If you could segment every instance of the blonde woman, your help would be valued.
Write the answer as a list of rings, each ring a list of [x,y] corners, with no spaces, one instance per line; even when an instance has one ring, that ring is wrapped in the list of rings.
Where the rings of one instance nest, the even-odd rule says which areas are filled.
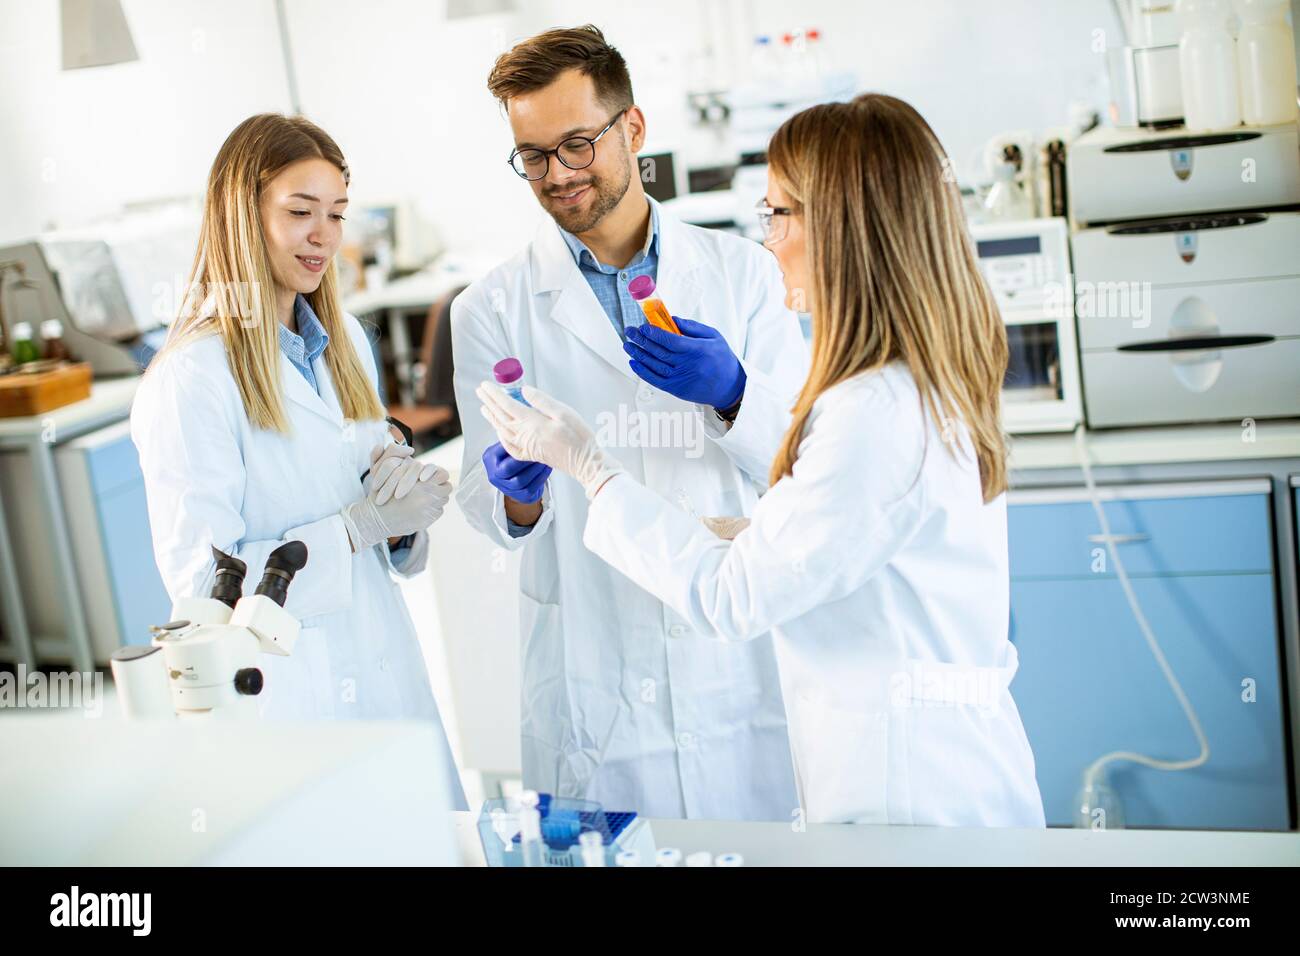
[[[213,546],[246,562],[245,592],[252,592],[269,552],[289,539],[308,545],[308,562],[289,587],[286,605],[303,629],[290,658],[264,657],[263,716],[277,718],[423,718],[435,724],[458,803],[464,803],[411,619],[392,575],[414,576],[427,562],[427,527],[439,517],[451,491],[445,472],[414,461],[410,448],[390,439],[371,347],[358,320],[341,309],[333,259],[341,240],[350,173],[337,144],[307,119],[263,113],[241,123],[222,145],[210,173],[200,240],[188,292],[163,348],[139,385],[130,424],[144,476],[156,560],[171,598],[209,594],[215,575]]]
[[[1018,662],[1008,638],[1009,590],[1005,506],[1006,450],[999,424],[999,396],[1007,355],[1003,325],[978,272],[958,195],[941,145],[924,120],[905,102],[871,94],[850,103],[818,105],[789,119],[770,142],[764,243],[779,261],[790,302],[803,297],[813,316],[812,369],[793,411],[793,421],[749,525],[728,541],[630,478],[571,410],[543,394],[525,388],[531,409],[486,383],[478,391],[507,451],[516,458],[543,462],[579,480],[592,500],[584,536],[587,547],[716,639],[739,642],[771,629],[774,636],[801,804],[791,810],[811,821],[967,826],[1044,826],[1033,757],[1008,687]],[[667,334],[652,344],[667,357],[675,344]]]

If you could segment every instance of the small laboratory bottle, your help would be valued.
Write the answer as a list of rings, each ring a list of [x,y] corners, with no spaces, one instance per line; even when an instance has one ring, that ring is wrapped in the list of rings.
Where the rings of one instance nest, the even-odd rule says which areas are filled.
[[[681,334],[671,314],[661,299],[654,295],[656,288],[655,280],[646,274],[635,278],[628,284],[628,291],[632,298],[637,301],[650,324],[673,334]]]
[[[27,322],[17,322],[12,327],[11,355],[16,366],[41,359],[40,350],[33,340],[31,323]]]
[[[605,853],[602,836],[599,831],[589,830],[579,834],[579,842],[582,861],[584,867],[602,867],[606,866]]]
[[[42,340],[43,357],[48,360],[67,360],[71,358],[63,338],[63,331],[61,322],[57,319],[49,319],[42,322],[40,327]]]
[[[623,850],[618,853],[615,858],[615,863],[617,867],[627,868],[640,866],[640,854],[634,850]]]
[[[536,791],[526,790],[520,794],[519,801],[520,806],[519,817],[521,840],[522,862],[525,867],[541,867],[545,865],[545,858],[541,830],[541,820],[539,807],[539,796]]]
[[[682,860],[682,854],[680,850],[673,848],[663,848],[658,850],[655,856],[655,867],[676,867],[680,865]]]
[[[511,397],[525,405],[529,404],[524,397],[522,392],[523,384],[523,374],[522,365],[517,358],[508,357],[496,363],[493,368],[494,378]]]
[[[713,858],[711,853],[707,851],[700,851],[691,854],[686,857],[685,862],[686,867],[711,867],[713,864]]]
[[[1297,71],[1294,35],[1286,19],[1287,5],[1285,0],[1235,0],[1235,6],[1242,22],[1237,39],[1238,72],[1243,122],[1252,126],[1294,123],[1297,117]]]
[[[717,856],[714,862],[714,867],[742,867],[744,864],[744,859],[741,854],[733,853],[725,853]]]
[[[1179,43],[1179,61],[1185,123],[1187,131],[1218,130],[1234,127],[1241,123],[1236,43],[1228,27],[1230,11],[1225,0],[1177,0],[1176,11],[1184,30]]]

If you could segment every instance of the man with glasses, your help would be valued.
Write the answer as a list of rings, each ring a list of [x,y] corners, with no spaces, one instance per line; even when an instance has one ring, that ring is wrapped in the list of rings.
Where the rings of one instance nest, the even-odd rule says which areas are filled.
[[[580,486],[543,465],[511,459],[478,413],[474,389],[508,356],[521,361],[525,382],[546,390],[598,425],[602,439],[643,482],[696,517],[743,517],[766,488],[768,472],[806,374],[809,356],[795,314],[785,309],[781,276],[772,257],[755,242],[681,223],[646,195],[637,156],[645,141],[646,119],[634,102],[625,61],[594,26],[545,32],[520,44],[496,60],[488,86],[505,109],[515,141],[502,175],[533,192],[548,216],[528,246],[457,297],[451,310],[456,387],[466,439],[458,501],[471,525],[505,549],[521,549],[522,729],[524,783],[531,788],[660,817],[789,820],[797,808],[782,699],[770,638],[729,645],[694,635],[684,620],[587,551],[581,542],[588,506]],[[682,334],[650,327],[628,287],[651,278]]]

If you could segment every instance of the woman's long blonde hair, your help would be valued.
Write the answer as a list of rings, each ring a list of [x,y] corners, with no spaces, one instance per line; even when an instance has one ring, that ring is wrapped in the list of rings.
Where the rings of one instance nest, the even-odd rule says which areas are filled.
[[[347,183],[349,174],[343,155],[331,137],[306,118],[261,113],[244,121],[226,138],[210,171],[200,238],[186,291],[165,343],[150,368],[170,352],[209,335],[220,334],[248,418],[255,427],[289,433],[289,426],[281,391],[279,338],[274,281],[259,211],[263,188],[282,170],[299,160],[321,158],[338,167]],[[344,323],[335,265],[330,263],[317,290],[306,297],[330,339],[323,354],[344,416],[352,420],[383,418],[385,411],[362,365]]]
[[[1000,422],[1000,401],[1008,354],[1004,324],[977,266],[952,168],[933,130],[909,104],[887,95],[865,94],[847,103],[819,104],[792,117],[779,128],[768,147],[769,167],[803,219],[807,245],[812,321],[811,371],[793,410],[793,421],[771,468],[771,483],[792,472],[809,414],[818,396],[841,381],[899,359],[906,363],[922,397],[924,410],[937,424],[959,419],[968,428],[977,457],[985,502],[1005,491],[1007,446]]]

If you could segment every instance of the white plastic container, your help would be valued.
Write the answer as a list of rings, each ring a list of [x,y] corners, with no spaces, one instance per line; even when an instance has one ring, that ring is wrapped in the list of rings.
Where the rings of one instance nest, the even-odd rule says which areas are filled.
[[[1237,42],[1237,51],[1242,117],[1247,126],[1272,125],[1293,122],[1297,119],[1297,71],[1293,32],[1286,19],[1286,0],[1233,0],[1242,23]]]
[[[1185,125],[1189,131],[1222,130],[1239,125],[1242,119],[1238,90],[1236,44],[1228,29],[1230,11],[1226,0],[1177,0],[1176,11],[1184,29],[1179,45],[1179,58]]]

